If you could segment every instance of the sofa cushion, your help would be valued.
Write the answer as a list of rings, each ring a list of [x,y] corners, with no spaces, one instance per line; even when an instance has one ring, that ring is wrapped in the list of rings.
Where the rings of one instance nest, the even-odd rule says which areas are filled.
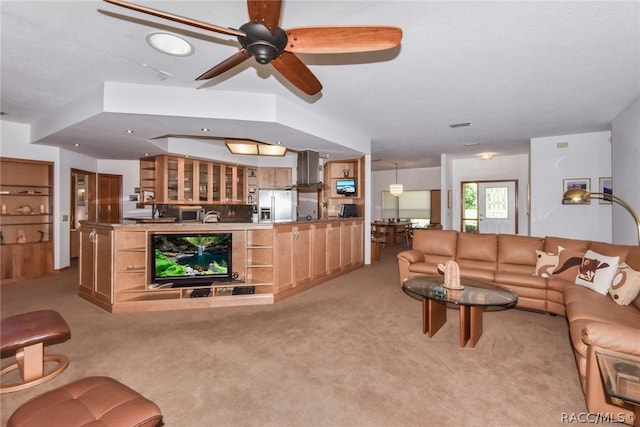
[[[542,277],[546,278],[550,277],[558,262],[558,254],[554,254],[548,253],[538,250],[535,251],[537,260],[534,274]]]
[[[490,278],[493,279],[493,274],[497,269],[497,258],[498,254],[497,241],[497,234],[462,233],[458,234],[456,260],[460,267],[462,275],[463,270],[467,272],[466,274],[472,274],[471,272],[477,270],[483,270],[491,273]]]
[[[503,234],[498,234],[498,271],[531,274],[535,273],[535,267],[537,262],[536,251],[541,251],[544,245],[544,241],[542,238],[517,235]]]
[[[455,258],[456,254],[457,236],[458,232],[453,230],[413,230],[413,238],[412,249],[421,252],[427,256],[428,260],[435,264],[444,263]]]
[[[583,257],[576,280],[576,284],[587,287],[602,295],[606,295],[608,292],[614,277],[618,270],[619,256],[608,256],[589,250],[588,250]]]
[[[627,305],[637,298],[640,293],[640,272],[634,270],[625,263],[620,265],[609,290],[609,294],[618,305]]]
[[[598,294],[586,288],[579,286],[573,286],[565,290],[565,296],[566,316],[569,321],[573,322],[579,319],[586,319],[622,325],[635,325],[640,329],[640,312],[632,305],[622,306],[615,303],[610,297]]]
[[[574,239],[558,237],[550,236],[545,237],[544,252],[551,253],[559,253],[559,247],[576,251],[584,253],[589,249],[590,241]]]
[[[573,282],[576,280],[581,262],[585,252],[563,248],[565,247],[559,247],[558,256],[558,262],[550,277],[553,279],[558,279],[567,280]]]

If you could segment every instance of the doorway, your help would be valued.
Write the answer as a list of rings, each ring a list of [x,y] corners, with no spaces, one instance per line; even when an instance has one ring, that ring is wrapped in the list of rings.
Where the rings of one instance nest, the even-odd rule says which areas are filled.
[[[517,199],[518,184],[517,180],[507,180],[503,181],[486,181],[462,182],[462,207],[461,230],[465,232],[514,234],[518,234],[518,216]]]
[[[70,174],[70,240],[70,260],[79,257],[79,233],[80,221],[84,220],[95,221],[97,217],[96,182],[97,173],[78,169],[71,169]]]

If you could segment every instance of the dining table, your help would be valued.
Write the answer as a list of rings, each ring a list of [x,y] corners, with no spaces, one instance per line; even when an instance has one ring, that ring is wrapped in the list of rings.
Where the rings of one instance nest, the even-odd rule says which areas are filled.
[[[406,231],[411,225],[411,221],[392,221],[388,220],[380,221],[379,220],[372,223],[376,231],[385,237],[387,246],[392,246],[396,244],[396,235],[404,235]]]

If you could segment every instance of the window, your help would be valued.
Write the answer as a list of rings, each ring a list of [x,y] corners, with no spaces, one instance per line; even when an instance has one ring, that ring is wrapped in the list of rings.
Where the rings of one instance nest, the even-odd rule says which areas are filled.
[[[382,219],[393,218],[404,218],[408,219],[417,227],[425,227],[429,225],[431,204],[431,191],[427,190],[411,190],[403,192],[399,197],[394,196],[388,191],[382,191]]]
[[[474,182],[475,183],[463,183],[463,196],[464,206],[462,212],[462,231],[467,232],[476,232],[478,229],[478,207],[477,200],[478,184]]]

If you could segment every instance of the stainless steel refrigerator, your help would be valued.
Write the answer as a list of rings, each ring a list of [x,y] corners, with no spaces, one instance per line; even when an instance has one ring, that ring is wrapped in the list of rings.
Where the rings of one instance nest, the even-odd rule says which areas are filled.
[[[295,190],[269,189],[261,189],[259,192],[258,208],[259,222],[287,222],[295,220],[297,198]]]

